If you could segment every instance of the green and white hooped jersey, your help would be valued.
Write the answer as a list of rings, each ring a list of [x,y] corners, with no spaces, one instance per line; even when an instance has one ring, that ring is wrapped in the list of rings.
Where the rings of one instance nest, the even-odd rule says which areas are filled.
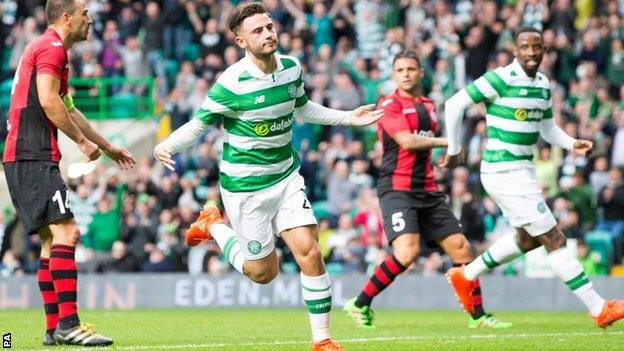
[[[533,166],[533,149],[539,137],[540,121],[544,119],[552,118],[552,107],[549,79],[539,71],[534,79],[527,75],[516,60],[511,64],[489,71],[464,89],[475,103],[486,102],[486,118],[488,141],[482,158],[481,173],[491,173]]]
[[[222,188],[231,192],[252,192],[267,188],[286,178],[300,166],[299,157],[291,145],[292,135],[291,129],[294,109],[305,105],[308,101],[303,88],[302,71],[299,61],[295,57],[276,54],[277,68],[273,74],[265,74],[247,56],[225,70],[209,91],[205,100],[195,116],[205,124],[212,124],[221,118],[224,128],[224,141],[222,159],[220,165],[220,180]]]

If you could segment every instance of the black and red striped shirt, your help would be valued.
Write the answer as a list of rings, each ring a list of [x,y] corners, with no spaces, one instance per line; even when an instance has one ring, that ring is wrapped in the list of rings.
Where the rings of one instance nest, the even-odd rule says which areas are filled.
[[[36,76],[43,73],[52,75],[60,80],[59,94],[62,98],[68,92],[68,75],[69,71],[68,56],[58,33],[52,29],[48,29],[45,33],[31,42],[24,51],[19,63],[13,82],[7,125],[8,132],[4,154],[4,163],[26,160],[41,160],[59,162],[62,157],[58,145],[58,132],[56,127],[48,118],[39,102],[36,81]]]
[[[435,106],[432,100],[422,97],[415,99],[401,96],[397,89],[393,94],[386,96],[379,101],[378,108],[383,109],[385,114],[377,123],[378,135],[383,149],[383,153],[378,184],[379,196],[389,191],[422,192],[428,192],[439,191],[434,179],[430,150],[420,151],[412,151],[401,148],[394,138],[397,133],[403,131],[428,136],[433,136],[437,130],[438,124],[435,114]]]

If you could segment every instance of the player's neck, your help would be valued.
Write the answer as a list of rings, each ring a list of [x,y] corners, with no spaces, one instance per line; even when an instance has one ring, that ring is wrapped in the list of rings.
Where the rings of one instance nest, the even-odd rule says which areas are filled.
[[[398,89],[399,95],[406,98],[415,99],[420,98],[422,95],[420,90],[422,90],[420,88],[416,88],[410,91],[406,90]]]
[[[69,31],[59,26],[55,25],[50,25],[48,28],[52,29],[58,34],[65,49],[68,50],[73,46],[74,42],[69,34]]]
[[[274,72],[277,68],[277,62],[274,54],[259,56],[253,55],[255,54],[247,53],[250,59],[262,72],[266,74],[270,74]]]

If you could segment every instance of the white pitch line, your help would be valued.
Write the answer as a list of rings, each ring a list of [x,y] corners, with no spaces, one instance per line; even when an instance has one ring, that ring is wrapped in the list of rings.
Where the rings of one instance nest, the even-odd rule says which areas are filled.
[[[595,332],[580,332],[558,333],[531,333],[509,334],[480,334],[461,336],[447,336],[443,337],[430,335],[426,336],[407,336],[385,337],[356,338],[335,340],[340,343],[364,343],[378,341],[408,341],[425,340],[456,341],[475,339],[502,338],[552,337],[600,336],[603,335],[613,336],[618,335],[624,335],[624,331],[604,332],[597,331]],[[141,350],[164,349],[215,349],[231,347],[262,346],[277,346],[300,345],[306,345],[310,344],[310,340],[277,340],[273,342],[257,342],[235,343],[216,343],[194,344],[167,345],[129,346],[111,347],[116,350]],[[40,351],[45,351],[45,348]]]

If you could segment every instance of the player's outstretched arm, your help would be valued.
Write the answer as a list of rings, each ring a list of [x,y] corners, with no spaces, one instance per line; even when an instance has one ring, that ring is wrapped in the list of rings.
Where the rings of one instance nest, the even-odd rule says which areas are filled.
[[[544,140],[553,145],[559,146],[565,149],[574,151],[576,153],[582,156],[589,156],[593,148],[593,142],[588,140],[576,139],[570,136],[566,133],[554,122],[553,118],[548,118],[540,120],[540,135]]]
[[[422,151],[440,147],[446,147],[448,144],[446,138],[438,137],[431,137],[415,134],[408,131],[400,131],[395,134],[393,138],[399,145],[401,148],[406,149],[412,151]]]
[[[385,113],[381,110],[374,110],[375,106],[374,104],[362,106],[352,111],[346,111],[331,109],[308,100],[305,104],[300,107],[295,107],[294,116],[310,123],[333,125],[344,125],[363,126],[371,124],[380,119]]]
[[[86,118],[83,113],[73,106],[73,102],[70,94],[69,97],[65,99],[65,104],[69,111],[71,117],[76,126],[80,129],[87,139],[94,143],[112,160],[117,163],[121,169],[131,169],[136,163],[131,153],[126,149],[120,146],[111,143],[105,138],[95,131]]]
[[[351,110],[349,124],[355,126],[363,126],[368,125],[374,123],[381,118],[384,114],[384,110],[375,110],[376,104],[372,104],[368,105],[362,106],[352,111]]]
[[[448,140],[447,154],[446,154],[444,162],[442,166],[453,170],[464,162],[460,140],[461,124],[463,116],[465,110],[474,103],[470,96],[468,94],[465,89],[462,89],[445,102],[445,114],[446,132]]]
[[[175,161],[171,158],[174,154],[186,149],[197,143],[198,139],[204,134],[208,126],[198,118],[194,118],[175,131],[166,139],[156,146],[154,150],[154,157],[166,167],[174,172]]]
[[[81,152],[87,156],[90,161],[97,159],[101,155],[97,145],[90,141],[76,125],[70,115],[64,103],[59,95],[60,85],[60,80],[51,74],[40,73],[42,74],[37,74],[36,81],[39,102],[47,117],[51,120],[53,124],[77,144]]]

